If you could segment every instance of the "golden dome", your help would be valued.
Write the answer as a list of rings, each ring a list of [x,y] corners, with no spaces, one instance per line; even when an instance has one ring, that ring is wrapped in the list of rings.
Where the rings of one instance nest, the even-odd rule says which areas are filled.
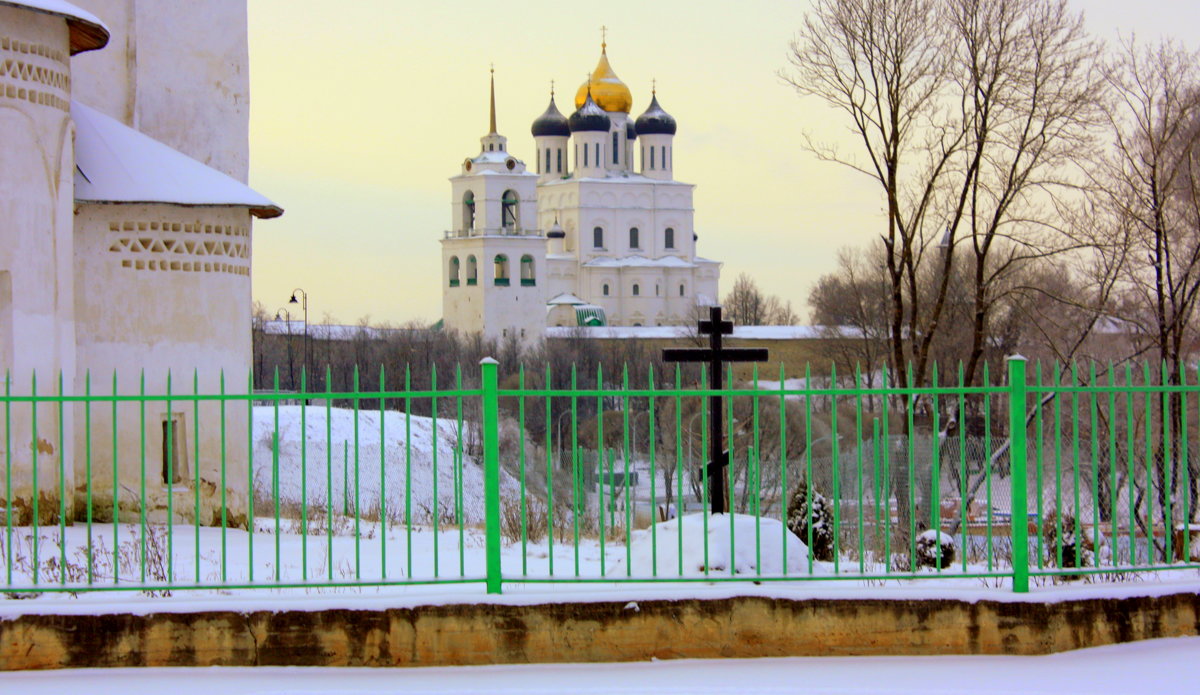
[[[614,73],[608,61],[606,53],[606,44],[602,44],[602,54],[598,63],[589,80],[580,86],[575,98],[576,109],[581,108],[586,100],[589,86],[593,100],[605,111],[630,113],[632,106],[632,96],[630,90]]]

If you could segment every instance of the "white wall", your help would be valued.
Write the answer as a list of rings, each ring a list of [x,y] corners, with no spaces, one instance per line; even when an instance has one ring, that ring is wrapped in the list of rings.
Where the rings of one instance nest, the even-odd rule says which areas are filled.
[[[71,268],[72,219],[73,127],[69,117],[70,82],[67,22],[62,18],[5,6],[0,8],[0,113],[0,279],[6,287],[0,287],[0,333],[5,333],[8,347],[0,351],[0,388],[4,388],[4,371],[10,371],[12,393],[27,394],[33,390],[33,375],[36,371],[38,394],[58,393],[58,375],[65,372],[64,391],[70,392],[74,361],[73,287]],[[35,422],[28,404],[17,404],[11,411],[10,450],[0,439],[0,461],[11,459],[17,523],[28,523],[33,497],[33,458],[37,459],[39,514],[43,522],[58,517],[60,481],[70,489],[71,442],[69,436],[60,442],[57,407],[41,405]],[[68,434],[72,425],[69,408],[60,424]]]
[[[201,2],[165,2],[161,0],[73,0],[77,5],[96,14],[113,32],[107,48],[82,54],[73,59],[77,98],[150,136],[243,182],[247,181],[249,149],[249,69],[246,0],[205,0]]]

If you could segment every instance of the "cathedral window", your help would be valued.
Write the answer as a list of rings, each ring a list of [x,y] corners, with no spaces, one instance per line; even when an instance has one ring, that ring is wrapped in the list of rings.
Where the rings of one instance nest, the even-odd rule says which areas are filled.
[[[467,259],[466,280],[466,285],[471,286],[477,284],[477,261],[475,255],[469,255]]]
[[[640,294],[640,288],[639,284],[636,283],[632,285],[632,295],[635,296],[639,296]]]
[[[502,196],[502,227],[509,229],[517,228],[519,219],[518,208],[519,200],[517,194],[511,190],[506,190]]]
[[[523,255],[520,261],[520,282],[521,286],[536,286],[534,259],[529,255]]]
[[[639,238],[639,230],[636,226],[629,229],[629,247],[631,250],[640,249]]]
[[[464,231],[474,229],[475,223],[475,199],[472,191],[468,191],[464,194],[463,203],[463,227]]]
[[[615,165],[619,164],[619,136],[617,132],[612,132],[612,163]]]
[[[594,147],[595,149],[595,156],[596,166],[600,166],[603,160],[602,160],[600,148],[601,147],[600,143],[595,143]]]
[[[453,256],[450,260],[449,267],[449,286],[454,287],[459,286],[460,282],[460,262],[457,256]]]
[[[670,249],[675,249],[675,243],[674,239],[675,235],[674,229],[669,227],[665,229],[664,238],[664,244],[665,248]]]
[[[549,173],[551,170],[551,151],[548,147],[545,152],[545,167],[544,172],[539,173]]]
[[[557,148],[557,173],[561,173],[563,169],[562,156],[562,148]]]
[[[685,297],[685,285],[681,283],[679,286],[679,296],[683,297],[684,295]]]
[[[660,296],[660,285],[656,283],[655,288],[655,296]]]
[[[610,288],[609,284],[605,283],[602,287],[602,292],[603,296],[609,296],[610,292]]]
[[[667,158],[666,147],[664,144],[661,148],[661,158],[662,168],[665,169],[669,168],[667,162]]]
[[[650,164],[649,168],[653,170],[655,167],[655,151],[652,145],[649,149],[650,155]]]
[[[588,166],[588,149],[584,143],[583,148],[583,166]]]
[[[508,257],[503,254],[499,254],[494,259],[494,284],[498,286],[508,286],[510,283],[509,278]]]
[[[603,229],[600,227],[595,227],[593,230],[593,246],[596,248],[604,248],[604,238]]]

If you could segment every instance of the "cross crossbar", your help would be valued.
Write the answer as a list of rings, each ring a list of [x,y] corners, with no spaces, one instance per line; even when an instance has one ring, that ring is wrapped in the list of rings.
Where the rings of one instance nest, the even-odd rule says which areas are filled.
[[[766,348],[724,348],[719,353],[707,348],[665,348],[662,354],[663,360],[667,362],[713,362],[714,358],[718,362],[762,362],[768,359],[769,353]]]

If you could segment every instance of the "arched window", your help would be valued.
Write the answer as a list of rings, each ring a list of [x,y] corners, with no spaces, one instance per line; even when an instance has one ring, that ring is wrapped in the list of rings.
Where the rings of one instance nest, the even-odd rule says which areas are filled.
[[[563,170],[563,165],[562,158],[563,160],[562,152],[563,152],[562,148],[557,148],[557,166],[556,173],[561,173]]]
[[[635,296],[639,296],[640,294],[640,288],[639,284],[635,283],[632,287],[632,295]]]
[[[660,296],[660,291],[661,287],[657,282],[655,285],[655,296]]]
[[[588,149],[584,143],[583,148],[583,164],[585,167],[588,166]]]
[[[612,163],[615,165],[619,164],[619,136],[617,132],[612,132]]]
[[[603,296],[609,296],[610,294],[610,288],[609,284],[605,283],[602,287],[602,292]]]
[[[681,283],[679,286],[679,296],[683,297],[684,295],[685,297],[685,285]]]
[[[529,255],[523,255],[520,261],[520,284],[523,286],[536,286],[534,259]]]
[[[629,231],[629,249],[640,249],[639,238],[639,231],[637,227],[632,227]]]
[[[551,149],[547,148],[545,152],[545,169],[543,173],[551,173]]]
[[[675,229],[667,227],[665,231],[664,236],[664,246],[668,249],[675,249]]]
[[[649,169],[655,169],[655,151],[652,145],[649,149],[650,155],[650,164]]]
[[[593,230],[593,246],[596,248],[603,248],[604,246],[603,229],[600,227],[595,227]]]
[[[595,156],[596,166],[601,166],[603,161],[600,150],[601,146],[599,142],[594,144],[595,150]]]
[[[469,255],[467,259],[466,278],[466,284],[469,286],[477,284],[477,261],[475,255]]]
[[[463,201],[463,230],[473,230],[475,225],[475,199],[472,191],[468,191],[464,194]]]
[[[661,148],[661,164],[663,169],[669,168],[667,162],[667,158],[666,147],[664,144]]]
[[[515,191],[507,190],[502,194],[502,227],[509,229],[514,229],[518,227],[519,219],[519,199]]]
[[[459,286],[460,282],[460,262],[458,256],[454,256],[450,258],[449,267],[449,286],[454,287]]]
[[[494,259],[494,284],[498,286],[509,286],[509,276],[508,259],[506,255],[502,254],[498,254]]]

